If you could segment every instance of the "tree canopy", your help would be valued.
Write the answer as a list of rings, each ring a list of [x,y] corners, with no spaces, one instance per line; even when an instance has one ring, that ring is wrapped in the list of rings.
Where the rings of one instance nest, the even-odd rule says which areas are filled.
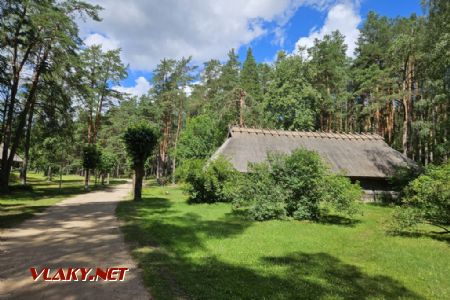
[[[224,61],[213,58],[197,67],[190,56],[182,58],[163,58],[152,72],[150,92],[138,97],[120,92],[115,88],[127,75],[127,66],[121,61],[120,49],[105,51],[98,45],[88,46],[82,44],[77,23],[79,15],[99,21],[98,13],[102,8],[80,1],[5,1],[0,4],[0,46],[5,51],[0,51],[0,141],[4,144],[1,162],[0,187],[7,190],[14,154],[25,157],[21,176],[26,179],[26,169],[48,170],[50,156],[43,153],[46,138],[64,139],[68,172],[83,173],[83,145],[91,144],[114,157],[114,166],[106,168],[117,176],[130,174],[126,148],[121,138],[127,128],[143,121],[148,122],[160,137],[145,167],[147,172],[164,181],[174,177],[177,168],[193,159],[204,159],[213,153],[225,138],[228,126],[235,124],[272,129],[334,131],[341,132],[368,132],[380,134],[388,144],[423,165],[446,162],[450,153],[450,117],[449,24],[450,6],[447,0],[433,0],[423,1],[425,15],[391,18],[370,11],[361,26],[354,57],[348,57],[344,36],[338,31],[322,36],[310,46],[290,53],[280,50],[273,63],[260,63],[255,58],[254,49],[248,48],[245,57],[238,57],[237,50],[231,49]]]

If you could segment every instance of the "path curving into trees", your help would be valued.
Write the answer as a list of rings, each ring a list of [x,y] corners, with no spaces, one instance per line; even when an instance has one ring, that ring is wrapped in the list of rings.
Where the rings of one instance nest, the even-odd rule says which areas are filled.
[[[69,198],[26,221],[16,228],[3,231],[0,237],[0,299],[21,299],[25,298],[40,299],[150,299],[151,297],[142,282],[141,276],[125,244],[119,227],[119,223],[115,216],[115,209],[119,201],[123,200],[131,191],[131,184],[127,183],[102,191],[94,192]],[[91,268],[125,267],[131,269],[126,273],[125,281],[109,282],[100,281],[94,282],[44,282],[41,278],[34,283],[30,270],[31,266],[39,269],[47,267],[52,269],[51,274],[58,268],[80,267]]]

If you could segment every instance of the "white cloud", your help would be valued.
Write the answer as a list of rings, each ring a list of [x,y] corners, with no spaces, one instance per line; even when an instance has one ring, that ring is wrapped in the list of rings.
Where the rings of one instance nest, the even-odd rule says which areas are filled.
[[[135,81],[135,86],[127,87],[118,86],[114,86],[113,89],[123,93],[127,93],[132,95],[135,96],[141,96],[145,94],[150,90],[151,86],[150,82],[146,79],[144,77],[140,76]]]
[[[294,51],[297,51],[299,46],[308,47],[306,48],[313,46],[314,40],[323,38],[325,35],[330,34],[334,31],[339,30],[345,37],[345,42],[348,46],[347,53],[348,56],[353,57],[359,33],[358,26],[361,22],[361,18],[357,11],[357,2],[353,3],[349,1],[345,1],[334,6],[329,10],[324,25],[319,29],[313,29],[308,37],[301,37],[297,42]]]
[[[89,22],[81,26],[87,42],[98,41],[105,47],[120,45],[125,62],[130,64],[131,69],[147,71],[153,69],[160,59],[165,57],[176,58],[192,55],[195,62],[202,62],[212,58],[223,59],[230,48],[238,48],[272,31],[267,27],[267,22],[283,27],[299,7],[305,5],[312,6],[319,10],[324,10],[334,4],[339,0],[217,0],[213,1],[197,0],[173,0],[169,1],[149,0],[92,0],[96,4],[101,5],[105,9],[101,12],[102,22]],[[275,31],[277,41],[281,43],[283,39],[283,30]]]
[[[273,32],[274,36],[274,40],[272,42],[273,44],[278,45],[282,47],[283,47],[285,40],[285,31],[283,27],[281,26],[276,27]]]
[[[96,45],[100,45],[101,46],[103,51],[106,51],[115,49],[119,48],[119,42],[116,40],[97,33],[95,33],[88,35],[84,40],[84,44],[88,46]]]

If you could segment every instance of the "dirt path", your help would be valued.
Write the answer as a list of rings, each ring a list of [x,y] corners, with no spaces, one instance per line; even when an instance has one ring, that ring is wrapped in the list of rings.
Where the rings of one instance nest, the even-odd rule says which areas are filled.
[[[143,299],[149,299],[150,296],[143,285],[141,276],[124,243],[115,214],[115,209],[119,201],[126,197],[130,190],[131,184],[123,184],[106,191],[94,192],[69,198],[26,221],[17,228],[6,230],[0,234],[0,299]],[[127,267],[131,270],[126,273],[125,281],[109,282],[100,281],[94,282],[45,282],[41,280],[34,282],[29,267],[39,268],[46,267],[53,269],[73,267],[99,268],[118,267]]]

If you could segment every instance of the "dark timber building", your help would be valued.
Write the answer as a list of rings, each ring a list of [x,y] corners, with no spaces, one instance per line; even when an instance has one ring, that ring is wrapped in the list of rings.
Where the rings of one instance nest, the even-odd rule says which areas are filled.
[[[13,166],[20,166],[23,162],[22,158],[15,154],[13,160]],[[1,157],[3,151],[4,145],[2,142],[0,145],[0,162],[2,158]],[[8,148],[8,158],[10,154],[10,151]]]

